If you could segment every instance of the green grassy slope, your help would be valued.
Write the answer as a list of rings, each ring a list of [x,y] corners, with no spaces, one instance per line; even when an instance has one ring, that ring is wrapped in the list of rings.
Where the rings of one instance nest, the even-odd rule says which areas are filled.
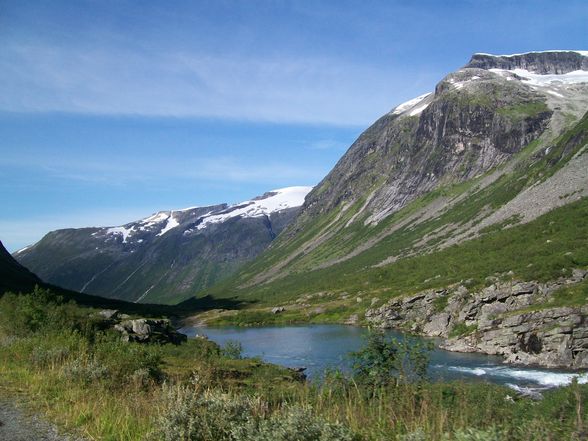
[[[546,179],[559,169],[588,142],[588,115],[585,115],[574,127],[559,137],[547,154],[536,154],[537,144],[531,145],[521,152],[519,164],[489,186],[482,189],[477,188],[478,179],[450,187],[441,188],[423,196],[376,226],[364,226],[362,222],[355,222],[308,253],[301,252],[287,263],[287,275],[266,283],[255,283],[256,274],[296,253],[308,239],[318,235],[327,227],[344,224],[353,216],[361,202],[343,212],[332,212],[318,218],[316,222],[290,239],[280,240],[255,262],[248,266],[235,277],[207,292],[217,297],[231,297],[272,303],[320,291],[343,292],[354,294],[377,291],[381,295],[396,295],[473,278],[473,283],[481,283],[486,276],[503,271],[514,271],[518,278],[544,280],[560,276],[563,269],[588,265],[588,201],[582,199],[555,210],[529,223],[504,229],[510,223],[516,224],[516,218],[483,230],[481,237],[441,250],[435,249],[443,237],[435,237],[420,244],[420,249],[414,245],[428,234],[448,225],[461,226],[471,221],[483,210],[494,210],[504,205],[530,185]],[[434,217],[419,223],[409,223],[388,235],[368,249],[352,258],[322,269],[315,269],[328,260],[349,252],[437,199],[461,196],[462,200]],[[373,267],[390,256],[399,256],[396,262],[380,267]]]

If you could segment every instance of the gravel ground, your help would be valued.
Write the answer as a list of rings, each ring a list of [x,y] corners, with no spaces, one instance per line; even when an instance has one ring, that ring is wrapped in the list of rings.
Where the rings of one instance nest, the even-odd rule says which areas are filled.
[[[0,441],[84,441],[80,438],[74,438],[58,434],[56,428],[36,415],[31,415],[20,409],[12,402],[0,397]]]

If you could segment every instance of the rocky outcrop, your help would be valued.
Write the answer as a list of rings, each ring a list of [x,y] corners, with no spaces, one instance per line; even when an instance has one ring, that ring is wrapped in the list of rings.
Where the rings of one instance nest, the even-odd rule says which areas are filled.
[[[155,343],[165,344],[166,343],[179,344],[187,340],[187,336],[178,332],[173,328],[169,319],[157,319],[139,318],[131,319],[127,314],[121,314],[116,310],[102,310],[97,314],[103,321],[107,329],[110,328],[120,333],[122,340],[126,342]]]
[[[367,310],[366,317],[369,323],[384,328],[398,328],[429,336],[445,338],[441,347],[450,351],[465,352],[478,352],[504,356],[507,362],[529,365],[534,364],[547,367],[588,368],[588,305],[573,307],[550,307],[549,303],[555,291],[564,286],[581,282],[587,277],[588,271],[575,269],[571,277],[547,283],[511,281],[505,282],[496,281],[486,288],[473,292],[459,283],[446,289],[422,292],[409,297],[391,300],[380,308]]]
[[[574,71],[581,70],[588,70],[588,57],[582,55],[582,53],[574,51],[547,51],[545,52],[531,52],[522,54],[508,55],[494,55],[479,53],[473,55],[470,61],[464,68],[497,69],[503,69],[507,70],[522,69],[535,73],[542,74],[563,74]]]

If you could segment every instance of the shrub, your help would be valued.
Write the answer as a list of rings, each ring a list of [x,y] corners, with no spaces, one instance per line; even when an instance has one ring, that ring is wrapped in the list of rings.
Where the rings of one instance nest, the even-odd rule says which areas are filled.
[[[242,359],[242,350],[243,352],[242,346],[240,342],[235,340],[227,340],[222,348],[222,355],[228,358],[233,359]]]
[[[0,299],[0,326],[5,333],[18,336],[27,336],[42,331],[55,332],[61,330],[76,331],[91,340],[98,329],[98,321],[90,318],[87,309],[78,307],[74,302],[65,302],[63,298],[54,294],[50,291],[37,286],[31,294],[20,294],[6,293]]]
[[[173,441],[221,441],[233,439],[231,433],[234,427],[245,424],[251,413],[252,402],[242,397],[236,398],[217,392],[207,392],[201,393],[192,387],[180,386],[164,386],[163,395],[164,403],[158,421],[158,429],[152,436],[152,440]]]
[[[93,358],[86,359],[78,357],[64,366],[61,372],[63,376],[69,380],[86,384],[89,384],[98,381],[107,379],[110,376],[107,368]]]
[[[427,343],[419,339],[405,338],[401,340],[393,338],[386,338],[382,331],[372,331],[368,335],[365,347],[359,351],[351,354],[353,365],[352,365],[354,376],[358,381],[376,386],[385,385],[392,383],[421,381],[427,378],[427,371],[430,359],[430,352],[433,347],[431,343]]]
[[[140,383],[144,384],[149,381],[156,382],[160,382],[163,378],[161,348],[155,345],[145,345],[137,343],[125,343],[115,336],[105,335],[97,336],[97,340],[93,348],[94,352],[95,361],[106,368],[109,373],[109,378],[113,386],[117,386],[132,383],[137,383],[141,377]]]
[[[354,441],[360,438],[343,425],[330,423],[323,419],[313,416],[310,409],[297,406],[288,406],[281,411],[274,413],[271,417],[257,420],[250,417],[245,425],[235,427],[232,433],[233,441],[289,441],[293,440],[300,441]]]
[[[330,423],[323,419],[313,416],[309,408],[298,406],[288,406],[268,416],[268,405],[260,400],[243,395],[235,396],[215,391],[200,392],[193,387],[165,385],[164,390],[164,401],[157,424],[158,429],[151,434],[152,440],[173,441],[348,441],[359,440],[350,430],[338,423]]]
[[[452,441],[502,441],[506,439],[501,432],[494,428],[484,429],[486,430],[469,428],[464,430],[459,430],[454,433],[453,436],[449,436],[445,435],[443,439],[447,441],[451,440]]]

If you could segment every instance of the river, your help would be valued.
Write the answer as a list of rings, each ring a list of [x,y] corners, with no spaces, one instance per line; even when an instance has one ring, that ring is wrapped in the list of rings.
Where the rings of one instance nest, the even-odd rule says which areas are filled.
[[[239,341],[243,349],[243,357],[259,357],[265,361],[288,367],[304,367],[309,378],[318,378],[328,367],[348,371],[350,366],[349,352],[356,351],[362,347],[367,330],[363,328],[341,325],[302,325],[298,326],[236,327],[187,327],[179,330],[189,336],[204,335],[222,346],[228,341]],[[458,380],[486,381],[506,385],[517,390],[540,391],[548,388],[566,385],[576,376],[581,383],[588,383],[588,373],[581,373],[559,370],[515,366],[504,364],[500,357],[471,353],[459,353],[446,351],[435,347],[431,354],[429,374],[433,380]],[[403,339],[401,332],[386,331],[388,335]]]

